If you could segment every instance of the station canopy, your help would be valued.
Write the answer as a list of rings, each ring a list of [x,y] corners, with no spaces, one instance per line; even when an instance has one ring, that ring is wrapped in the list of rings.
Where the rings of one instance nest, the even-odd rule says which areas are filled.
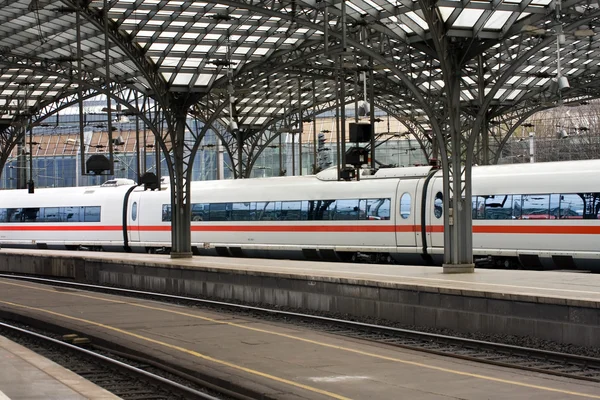
[[[79,89],[87,95],[108,85],[138,91],[151,98],[194,102],[205,119],[218,112],[217,121],[228,121],[230,110],[224,105],[233,100],[233,112],[241,127],[267,128],[271,121],[283,119],[293,111],[311,115],[334,107],[336,96],[336,81],[344,82],[345,102],[364,101],[373,87],[376,107],[422,129],[428,129],[423,107],[445,96],[440,61],[445,55],[436,43],[450,37],[451,50],[461,53],[461,109],[475,108],[494,85],[500,84],[490,105],[504,114],[526,107],[541,109],[597,98],[600,55],[596,38],[600,13],[598,1],[512,0],[475,1],[429,0],[351,0],[347,1],[255,0],[214,2],[153,0],[71,1],[40,0],[8,0],[0,2],[0,119],[12,120],[33,107],[38,110],[67,98],[75,99]],[[434,9],[436,19],[424,11]],[[431,24],[441,25],[432,34]]]

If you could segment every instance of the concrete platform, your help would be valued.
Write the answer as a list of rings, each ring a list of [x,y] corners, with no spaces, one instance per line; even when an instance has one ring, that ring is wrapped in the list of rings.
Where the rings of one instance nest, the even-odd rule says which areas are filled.
[[[441,267],[432,267],[318,262],[210,257],[196,257],[185,259],[174,259],[166,255],[2,249],[0,253],[0,271],[72,278],[77,281],[107,284],[142,290],[155,290],[180,295],[199,296],[256,303],[389,320],[412,326],[452,329],[458,331],[517,335],[587,346],[600,346],[600,274],[548,271],[525,271],[477,269],[471,274],[443,274]]]
[[[30,400],[39,399],[48,400],[52,399],[61,400],[83,400],[87,399],[106,400],[115,400],[119,398],[74,373],[20,345],[0,336],[0,400]]]
[[[281,400],[362,399],[401,399],[422,400],[463,399],[467,400],[490,399],[556,400],[589,398],[600,399],[600,384],[573,380],[442,357],[323,333],[300,327],[198,309],[103,294],[62,289],[7,279],[0,279],[0,311],[15,313],[50,324],[63,326],[70,331],[82,333],[94,341],[103,340],[144,353],[165,364],[177,364],[210,378],[245,388],[256,397]]]

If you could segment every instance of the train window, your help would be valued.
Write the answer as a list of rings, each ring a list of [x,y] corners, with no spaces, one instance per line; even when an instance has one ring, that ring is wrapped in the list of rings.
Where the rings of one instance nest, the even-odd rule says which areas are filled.
[[[359,215],[358,199],[354,199],[350,200],[336,200],[335,220],[357,220]]]
[[[101,220],[101,207],[99,206],[86,206],[84,212],[84,216],[85,222],[100,222]]]
[[[60,222],[59,215],[59,208],[57,207],[46,207],[44,210],[44,221],[47,222]]]
[[[132,206],[131,215],[132,221],[136,221],[137,217],[137,202],[133,202]]]
[[[360,220],[364,220],[367,219],[367,206],[368,200],[366,199],[359,199],[358,202],[359,211],[359,215],[358,219]]]
[[[209,207],[209,221],[227,221],[231,220],[232,203],[211,203]]]
[[[308,220],[328,220],[332,219],[335,214],[336,200],[315,200],[313,201],[308,201]]]
[[[256,202],[256,220],[263,221],[268,221],[277,220],[276,207],[275,202]]]
[[[408,219],[410,215],[411,211],[411,197],[409,193],[405,193],[401,196],[400,201],[400,214],[403,219]]]
[[[308,220],[309,218],[309,201],[302,201],[301,208],[301,220]]]
[[[550,219],[549,204],[549,195],[540,195],[537,194],[533,195],[522,195],[521,212],[521,219]]]
[[[335,215],[336,205],[336,200],[323,200],[317,202],[318,207],[317,208],[317,220],[333,220]]]
[[[191,216],[191,220],[194,221],[203,221],[207,218],[209,210],[209,204],[205,203],[194,203],[193,205],[192,203]]]
[[[583,199],[580,195],[576,194],[566,194],[560,195],[559,212],[559,219],[582,219],[584,211],[584,203]]]
[[[475,219],[483,219],[484,217],[485,200],[485,196],[473,196],[472,201],[472,218]]]
[[[23,208],[21,209],[20,210],[20,222],[38,222],[38,218],[40,209],[38,208]]]
[[[480,208],[483,207],[481,214],[483,219],[489,220],[492,219],[512,219],[512,195],[491,195],[489,196],[480,196],[483,200],[482,205],[481,203]],[[480,210],[478,208],[478,215],[480,214]]]
[[[293,221],[300,220],[302,203],[301,201],[281,201],[281,207],[280,220]]]
[[[372,220],[390,220],[390,204],[391,202],[389,198],[385,199],[371,199],[367,200],[367,219]]]
[[[169,204],[163,204],[162,207],[162,221],[164,222],[168,222],[172,221],[171,205]]]
[[[549,215],[550,219],[558,219],[559,217],[560,203],[560,195],[556,194],[550,194],[549,197],[550,197],[549,202]]]
[[[252,213],[256,204],[249,202],[245,202],[241,203],[232,203],[231,220],[234,221],[247,221],[252,220],[253,216]]]
[[[84,207],[61,207],[60,215],[61,213],[62,217],[62,219],[61,217],[62,222],[78,222],[83,221],[84,216],[80,215],[80,211],[84,211],[81,209]]]
[[[443,194],[440,192],[438,192],[435,197],[434,202],[434,216],[438,219],[442,218],[443,212]]]
[[[7,214],[6,221],[7,222],[20,222],[21,209],[19,208],[10,208],[6,209]]]
[[[584,212],[583,219],[600,219],[600,193],[584,193],[579,195],[583,198],[584,204]]]
[[[17,223],[24,222],[35,222],[39,223],[50,222],[100,222],[100,206],[87,207],[79,206],[66,206],[64,207],[50,207],[42,208],[36,207],[0,209],[0,222],[13,222]]]

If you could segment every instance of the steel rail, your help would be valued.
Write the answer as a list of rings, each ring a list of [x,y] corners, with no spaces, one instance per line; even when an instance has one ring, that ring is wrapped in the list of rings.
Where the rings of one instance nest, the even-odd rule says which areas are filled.
[[[318,328],[335,334],[353,337],[412,350],[505,367],[600,383],[600,358],[591,357],[546,350],[433,333],[328,317],[220,301],[121,288],[18,275],[0,274],[0,278],[9,278],[74,287],[83,289],[145,297],[160,300],[180,301],[193,304],[201,304],[259,313],[265,315],[290,317],[305,321],[333,324],[338,327]],[[580,374],[560,370],[573,368],[583,369]],[[547,363],[545,368],[534,365]],[[445,351],[439,344],[446,346]]]
[[[58,340],[48,336],[12,325],[0,321],[0,327],[12,330],[29,337],[39,339],[53,344],[59,347],[71,350],[112,365],[124,370],[141,376],[152,381],[158,382],[162,385],[196,397],[205,400],[221,400],[218,398],[185,386],[173,381],[117,360],[86,349],[63,341]]]

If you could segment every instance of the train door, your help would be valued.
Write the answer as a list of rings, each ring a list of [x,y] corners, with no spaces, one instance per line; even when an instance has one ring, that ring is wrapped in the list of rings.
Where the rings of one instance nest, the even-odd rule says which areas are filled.
[[[127,229],[128,238],[129,242],[140,242],[139,220],[140,222],[141,205],[140,201],[141,197],[139,192],[133,191],[130,195],[128,202]]]
[[[417,244],[416,239],[419,211],[417,206],[419,203],[417,196],[417,185],[420,180],[414,179],[400,180],[397,188],[396,209],[397,211],[395,216],[396,226],[396,244],[401,252],[403,247],[409,252],[414,252]]]
[[[431,183],[431,184],[427,194],[426,209],[426,221],[427,243],[430,248],[434,248],[443,249],[444,243],[444,223],[443,208],[444,195],[442,191],[443,179],[435,177]]]

